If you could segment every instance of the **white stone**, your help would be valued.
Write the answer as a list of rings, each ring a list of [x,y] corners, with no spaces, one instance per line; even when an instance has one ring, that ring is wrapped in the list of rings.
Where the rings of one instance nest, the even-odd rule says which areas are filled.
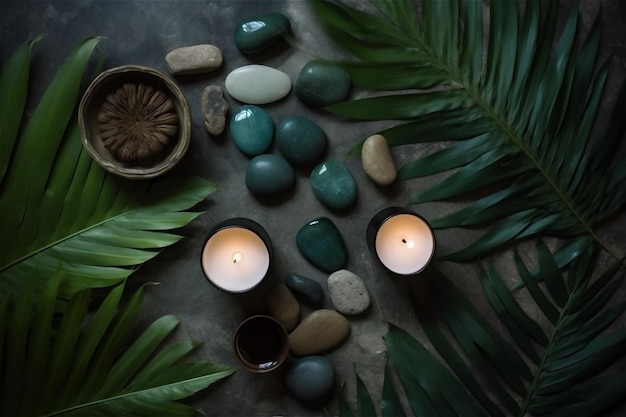
[[[356,315],[365,311],[370,306],[370,297],[367,289],[363,281],[359,276],[348,270],[343,269],[335,272],[330,275],[327,282],[330,300],[337,311],[346,315]]]
[[[230,96],[239,101],[248,104],[264,104],[276,101],[284,97],[290,92],[292,85],[290,77],[283,72],[274,68],[263,65],[253,64],[237,68],[229,73],[225,80],[225,87]]]
[[[215,70],[221,66],[223,62],[223,56],[221,50],[216,46],[208,44],[197,45],[178,48],[168,53],[165,58],[169,69],[172,74],[197,74],[210,72]]]

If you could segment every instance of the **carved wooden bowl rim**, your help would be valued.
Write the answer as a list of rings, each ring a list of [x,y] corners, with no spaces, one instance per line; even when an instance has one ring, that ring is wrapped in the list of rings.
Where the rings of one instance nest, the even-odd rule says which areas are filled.
[[[180,161],[185,154],[189,146],[191,135],[191,114],[188,102],[177,84],[170,78],[160,71],[152,67],[137,65],[124,65],[103,71],[90,83],[81,100],[78,111],[78,120],[83,146],[95,161],[106,170],[120,176],[133,179],[140,179],[151,178],[161,175],[170,170]],[[138,166],[125,163],[114,157],[105,147],[100,134],[97,117],[103,102],[107,96],[122,87],[126,83],[143,83],[154,87],[168,93],[173,101],[179,121],[178,133],[174,139],[174,144],[169,149],[158,161],[149,166]]]

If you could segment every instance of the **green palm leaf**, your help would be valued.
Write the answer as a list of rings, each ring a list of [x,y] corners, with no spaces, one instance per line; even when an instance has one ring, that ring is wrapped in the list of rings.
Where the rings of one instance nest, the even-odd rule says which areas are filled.
[[[354,59],[339,63],[351,74],[353,81],[366,88],[385,93],[328,106],[325,110],[345,117],[362,120],[399,120],[404,122],[380,131],[391,146],[450,140],[449,147],[408,163],[399,169],[398,179],[406,180],[456,169],[455,173],[413,197],[410,204],[471,197],[469,193],[481,195],[480,199],[432,222],[438,228],[495,225],[483,237],[463,248],[443,256],[442,260],[469,261],[516,242],[539,234],[570,238],[588,235],[619,260],[624,256],[600,239],[593,230],[596,225],[622,208],[626,200],[626,162],[614,159],[626,127],[621,110],[626,107],[626,86],[622,83],[612,116],[595,137],[591,135],[608,73],[608,65],[595,66],[601,37],[598,19],[584,39],[578,26],[578,11],[574,9],[561,35],[555,36],[559,2],[550,2],[546,16],[541,16],[538,0],[527,1],[523,10],[515,1],[494,1],[490,3],[489,17],[483,17],[481,1],[427,0],[422,2],[422,14],[418,16],[412,1],[375,0],[371,3],[379,10],[359,10],[339,0],[313,0],[313,8],[321,19],[329,36]],[[489,24],[488,42],[483,43],[484,22]],[[562,259],[571,259],[576,253],[563,250]],[[353,153],[360,152],[361,142],[353,148]]]
[[[2,298],[0,315],[0,347],[0,358],[5,367],[0,373],[2,380],[0,391],[0,414],[8,416],[26,415],[33,416],[154,416],[194,416],[197,410],[176,401],[188,397],[235,372],[231,368],[206,362],[185,362],[185,358],[199,345],[195,342],[183,341],[165,346],[165,339],[170,336],[179,323],[174,316],[164,316],[153,323],[138,336],[134,333],[135,321],[143,299],[143,288],[137,291],[123,307],[119,303],[124,285],[114,286],[92,317],[88,312],[92,298],[89,289],[78,292],[69,300],[65,311],[59,316],[55,315],[55,303],[62,274],[58,274],[50,279],[37,298],[34,281],[20,298]]]
[[[187,211],[216,189],[212,183],[196,178],[143,181],[128,181],[106,172],[83,149],[75,114],[82,79],[99,38],[89,38],[77,47],[59,70],[20,135],[16,136],[14,125],[8,126],[3,117],[0,134],[3,157],[10,154],[10,159],[1,159],[3,175],[0,179],[0,227],[4,236],[0,245],[0,284],[4,291],[16,294],[22,292],[29,279],[33,278],[41,285],[59,270],[64,271],[59,293],[65,299],[85,288],[110,286],[122,281],[144,262],[158,254],[160,250],[178,241],[181,237],[164,231],[183,227],[201,213]],[[20,90],[12,95],[18,98],[26,97],[27,80],[21,71],[29,65],[30,42],[16,52],[2,72],[2,85],[13,80],[19,81]],[[3,94],[2,108],[10,108],[7,97]],[[22,120],[21,110],[11,120]]]
[[[594,273],[599,251],[597,245],[576,259],[565,274],[560,271],[555,257],[543,242],[537,244],[538,272],[544,281],[539,285],[516,251],[514,255],[518,274],[527,286],[523,291],[539,306],[538,317],[531,317],[520,304],[518,295],[506,288],[505,280],[493,266],[487,270],[479,269],[479,278],[484,292],[501,324],[495,328],[456,287],[447,277],[434,269],[427,271],[423,285],[411,287],[416,316],[436,354],[407,332],[392,324],[384,338],[389,350],[391,361],[400,381],[408,403],[415,415],[442,416],[482,415],[487,416],[517,416],[532,415],[581,416],[598,415],[624,401],[626,390],[619,381],[626,377],[622,370],[610,367],[623,356],[626,345],[626,330],[618,323],[623,322],[626,303],[610,301],[624,280],[624,268],[618,263],[602,273]],[[509,335],[503,335],[496,328],[504,328]]]

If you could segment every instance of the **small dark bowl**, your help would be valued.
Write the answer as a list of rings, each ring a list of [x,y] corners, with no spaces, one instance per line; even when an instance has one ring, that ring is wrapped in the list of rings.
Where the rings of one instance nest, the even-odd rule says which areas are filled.
[[[99,74],[89,86],[83,96],[79,106],[78,121],[84,147],[96,162],[109,172],[128,178],[135,179],[153,178],[170,170],[182,159],[188,148],[191,135],[191,116],[188,102],[179,87],[168,76],[153,68],[142,66],[127,65],[106,70]],[[140,83],[150,86],[167,94],[173,102],[178,118],[178,131],[175,137],[171,138],[172,142],[165,150],[151,159],[150,164],[136,165],[120,161],[107,150],[103,143],[97,117],[103,103],[108,95],[115,92],[126,83]]]

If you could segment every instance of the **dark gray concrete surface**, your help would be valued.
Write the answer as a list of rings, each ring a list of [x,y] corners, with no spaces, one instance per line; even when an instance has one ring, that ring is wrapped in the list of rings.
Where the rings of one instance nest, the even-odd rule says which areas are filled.
[[[128,64],[148,65],[166,72],[165,54],[175,48],[203,43],[212,43],[223,51],[224,65],[220,70],[206,75],[176,78],[191,106],[193,121],[192,143],[186,156],[172,174],[195,174],[215,182],[219,188],[200,208],[207,211],[182,231],[186,238],[148,263],[130,278],[130,287],[154,280],[161,284],[147,289],[141,322],[146,324],[165,314],[174,314],[182,320],[176,337],[205,342],[193,358],[228,364],[239,369],[235,374],[190,400],[209,416],[322,416],[324,410],[305,407],[286,392],[280,371],[262,375],[251,374],[238,366],[231,350],[231,338],[237,324],[249,315],[264,312],[264,295],[275,284],[283,281],[287,273],[295,272],[317,280],[324,286],[327,275],[308,263],[298,252],[295,243],[296,231],[311,219],[325,215],[333,220],[346,240],[349,252],[347,268],[363,278],[372,296],[372,305],[366,313],[351,320],[352,334],[345,344],[328,355],[336,368],[337,390],[345,382],[348,395],[354,401],[354,365],[376,399],[380,397],[386,353],[382,339],[389,321],[397,324],[424,340],[399,280],[384,271],[366,250],[365,231],[370,218],[382,208],[394,205],[406,205],[409,198],[435,181],[441,180],[440,176],[398,183],[388,188],[376,187],[364,174],[358,157],[345,155],[356,142],[389,123],[357,123],[344,120],[304,107],[292,93],[280,102],[265,106],[276,123],[288,116],[303,115],[317,122],[326,132],[331,142],[326,157],[339,159],[347,165],[357,181],[359,191],[357,204],[348,211],[340,213],[329,211],[314,196],[308,182],[308,171],[297,170],[297,183],[293,194],[283,199],[269,202],[256,199],[245,189],[244,174],[249,158],[237,150],[227,133],[218,138],[211,138],[202,125],[200,100],[203,88],[210,84],[222,84],[229,71],[242,65],[260,63],[280,69],[294,80],[309,56],[293,47],[252,58],[242,55],[233,44],[233,33],[237,20],[269,12],[283,12],[290,18],[295,36],[307,49],[330,56],[334,52],[318,26],[305,1],[11,1],[1,0],[0,5],[0,25],[1,57],[3,63],[18,44],[39,34],[46,35],[34,50],[33,85],[35,94],[43,89],[69,51],[86,36],[99,35],[106,37],[99,46],[107,68]],[[262,224],[271,236],[274,252],[270,272],[264,283],[252,292],[244,295],[226,295],[210,285],[200,271],[201,246],[209,229],[220,220],[236,216],[248,217]],[[602,60],[614,53],[611,76],[605,99],[611,106],[617,82],[623,82],[626,69],[626,2],[618,0],[590,1],[581,1],[583,25],[588,26],[602,3],[604,26]],[[475,265],[444,263],[439,267],[498,325],[477,282]],[[599,234],[620,254],[626,253],[626,213],[622,213],[599,230]],[[478,232],[461,230],[437,231],[438,251],[446,252],[475,237]],[[392,152],[397,165],[435,149],[441,145],[399,147]],[[427,218],[434,218],[449,206],[434,203],[412,207]],[[512,270],[511,255],[509,251],[493,258],[504,275]],[[327,407],[331,415],[338,413],[336,395]],[[532,255],[532,245],[521,245],[524,256]],[[240,105],[228,98],[232,111]],[[623,300],[625,291],[622,287],[616,297]],[[322,306],[330,307],[327,293]],[[303,303],[303,315],[312,309]],[[517,279],[516,274],[510,273],[511,283]],[[533,317],[532,303],[527,304]]]

